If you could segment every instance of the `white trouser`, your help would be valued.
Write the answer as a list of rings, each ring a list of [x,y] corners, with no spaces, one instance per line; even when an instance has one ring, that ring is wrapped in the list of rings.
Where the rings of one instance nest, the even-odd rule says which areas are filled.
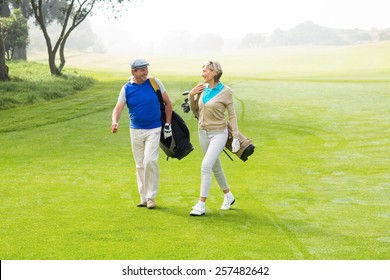
[[[201,184],[200,197],[208,197],[211,185],[212,179],[212,171],[222,191],[228,189],[228,184],[225,176],[220,162],[219,157],[224,148],[227,141],[228,135],[228,131],[226,130],[222,132],[210,132],[203,130],[198,130],[200,144],[204,153],[204,157],[202,162],[201,171]]]
[[[136,166],[136,171],[138,188],[141,199],[141,202],[145,202],[149,199],[155,199],[158,191],[159,176],[158,155],[159,143],[160,139],[161,127],[153,129],[130,129],[131,142],[132,146],[132,150]]]

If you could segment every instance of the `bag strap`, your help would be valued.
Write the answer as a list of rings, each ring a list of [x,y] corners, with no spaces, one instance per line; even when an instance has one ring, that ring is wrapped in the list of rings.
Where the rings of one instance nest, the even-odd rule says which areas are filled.
[[[149,80],[155,92],[157,93],[157,91],[160,91],[161,94],[161,91],[158,84],[157,83],[154,77],[152,75],[151,77],[150,75]]]
[[[155,77],[151,76],[150,75],[149,80],[158,98],[160,104],[160,108],[162,116],[164,119],[165,121],[165,105],[162,98],[162,94],[159,86],[155,79]]]
[[[151,76],[150,75],[149,80],[155,92],[158,97],[160,103],[165,109],[165,105],[163,101],[161,91],[158,84],[153,76]]]

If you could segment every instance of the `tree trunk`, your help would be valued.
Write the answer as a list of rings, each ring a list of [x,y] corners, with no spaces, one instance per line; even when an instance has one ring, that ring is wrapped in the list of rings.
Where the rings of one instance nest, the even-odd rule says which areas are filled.
[[[3,38],[1,31],[0,29],[0,81],[9,80],[8,72],[8,68],[6,64],[5,55],[5,50]]]
[[[8,72],[8,68],[6,64],[5,53],[5,49],[3,37],[0,28],[0,80],[9,80]],[[0,17],[7,17],[10,15],[10,11],[8,6],[8,2],[3,0],[0,0]]]
[[[62,44],[61,42],[60,50],[59,48],[60,61],[59,71],[61,72],[65,65],[66,61],[64,51],[65,46],[65,42],[64,40]]]
[[[50,50],[48,52],[49,59],[48,59],[50,71],[52,75],[59,76],[61,75],[61,71],[57,68],[55,60],[56,53],[54,51]]]

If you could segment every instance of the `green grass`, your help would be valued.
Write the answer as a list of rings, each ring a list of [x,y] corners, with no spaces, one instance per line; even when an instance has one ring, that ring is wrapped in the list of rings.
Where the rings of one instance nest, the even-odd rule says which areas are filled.
[[[0,93],[0,110],[41,103],[55,99],[59,99],[76,93],[78,91],[83,90],[91,86],[94,81],[91,77],[80,75],[76,70],[64,70],[61,77],[52,76],[49,71],[48,66],[39,63],[20,61],[13,61],[7,63],[10,68],[10,74],[11,80],[1,82]]]
[[[287,74],[277,79],[256,77],[226,77],[223,81],[234,89],[240,130],[254,141],[256,147],[255,152],[245,164],[233,156],[233,163],[223,154],[221,158],[230,185],[237,201],[229,212],[218,210],[222,202],[221,192],[214,180],[204,217],[190,217],[189,212],[199,196],[201,153],[196,132],[196,124],[192,115],[181,112],[182,91],[197,82],[197,77],[183,75],[179,77],[162,72],[162,76],[177,112],[181,114],[189,126],[195,150],[183,160],[166,160],[164,154],[160,151],[160,166],[161,178],[156,210],[134,207],[139,200],[128,132],[128,116],[123,112],[119,134],[110,134],[111,114],[120,88],[128,74],[90,72],[98,82],[91,88],[61,99],[30,106],[0,111],[0,216],[0,259],[249,259],[282,259],[295,260],[318,259],[390,259],[390,181],[389,170],[390,162],[389,118],[390,84],[385,67],[379,71],[368,68],[370,79],[358,79],[359,71],[352,67],[342,77],[319,71],[293,79]]]

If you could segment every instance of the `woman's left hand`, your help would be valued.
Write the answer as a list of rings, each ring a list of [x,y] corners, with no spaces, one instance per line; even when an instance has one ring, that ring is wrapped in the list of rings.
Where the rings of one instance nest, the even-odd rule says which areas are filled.
[[[198,83],[197,86],[196,86],[190,91],[189,95],[193,96],[197,94],[201,94],[205,88],[205,84],[203,83]]]

